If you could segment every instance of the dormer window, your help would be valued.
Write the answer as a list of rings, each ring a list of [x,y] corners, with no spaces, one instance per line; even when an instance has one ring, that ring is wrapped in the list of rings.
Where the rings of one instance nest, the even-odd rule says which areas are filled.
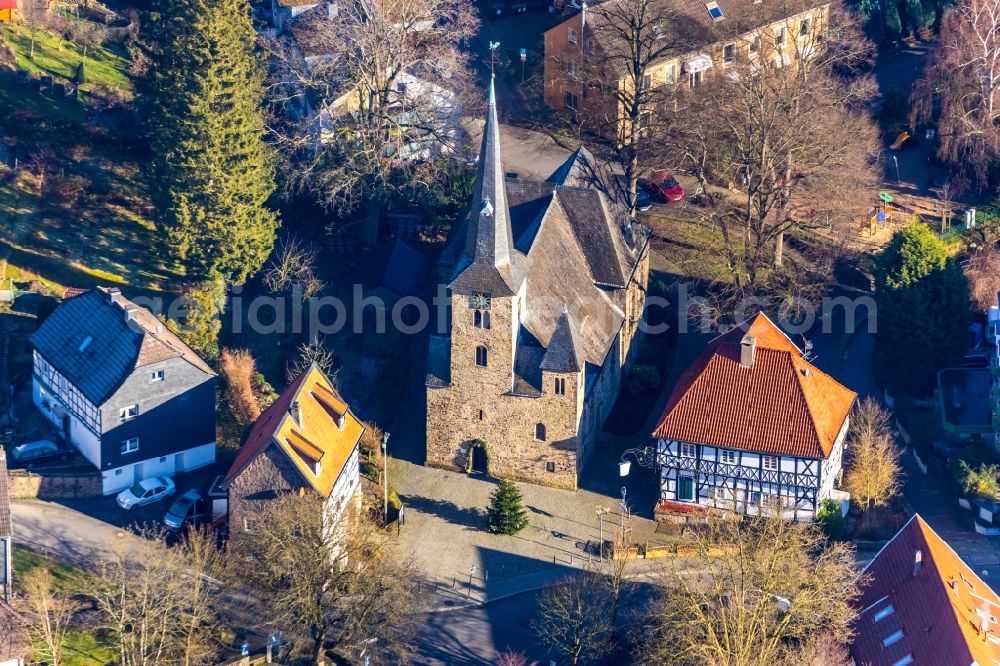
[[[92,336],[87,335],[83,340],[78,348],[78,353],[83,353],[89,346],[93,340]]]
[[[922,552],[920,549],[916,549],[914,557],[914,567],[913,572],[914,576],[921,570],[922,566]]]
[[[723,20],[725,17],[723,11],[717,2],[713,1],[705,4],[705,6],[714,23]]]

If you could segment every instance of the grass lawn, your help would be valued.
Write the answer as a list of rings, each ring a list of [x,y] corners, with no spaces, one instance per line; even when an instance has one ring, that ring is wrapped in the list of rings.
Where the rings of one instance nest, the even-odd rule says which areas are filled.
[[[73,565],[15,547],[13,554],[14,568],[18,575],[15,581],[15,586],[19,592],[24,592],[18,584],[28,572],[38,568],[45,568],[49,570],[53,579],[55,589],[61,594],[72,594],[86,589],[91,578],[90,574]],[[84,626],[70,630],[63,643],[64,653],[62,664],[66,666],[103,666],[113,661],[114,654],[110,646],[93,629]],[[41,645],[36,645],[36,653]]]
[[[152,209],[141,165],[147,158],[139,127],[131,111],[105,111],[95,116],[88,111],[86,94],[82,100],[56,100],[40,95],[34,86],[15,86],[13,67],[0,65],[0,115],[6,119],[0,130],[0,259],[8,258],[7,275],[19,281],[37,280],[45,288],[59,295],[66,286],[129,285],[129,294],[164,291],[179,275],[177,269],[164,263],[151,218]],[[23,26],[12,31],[1,27],[0,32],[15,49],[18,67],[58,76],[71,76],[83,58],[81,49],[48,31],[39,31],[34,59],[29,58],[30,40]],[[116,47],[87,50],[85,91],[107,84],[129,91],[128,58]],[[17,158],[18,170],[10,170]]]
[[[31,72],[36,75],[50,75],[54,77],[73,78],[81,61],[84,65],[86,84],[84,88],[97,85],[114,86],[130,92],[132,85],[126,73],[128,65],[127,54],[116,46],[89,48],[85,59],[82,49],[75,44],[48,30],[37,30],[35,37],[34,58],[29,57],[31,50],[31,33],[22,25],[16,25],[8,34],[8,42],[15,50],[17,67]]]

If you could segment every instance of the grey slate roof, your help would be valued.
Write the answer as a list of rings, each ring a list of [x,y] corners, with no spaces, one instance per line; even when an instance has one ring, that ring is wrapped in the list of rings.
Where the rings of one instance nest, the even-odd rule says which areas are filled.
[[[102,405],[136,368],[173,358],[181,357],[207,374],[214,375],[212,369],[148,310],[134,304],[114,289],[98,288],[63,301],[31,337],[30,341],[38,353],[95,405]]]
[[[540,364],[541,370],[562,373],[574,373],[579,371],[583,366],[580,336],[575,322],[565,310],[560,317]]]
[[[6,455],[2,447],[0,447],[0,538],[5,537],[11,537],[13,533],[10,504],[8,481],[8,472],[6,462]]]
[[[518,287],[515,283],[513,238],[504,182],[504,174],[500,154],[500,138],[494,87],[491,79],[487,113],[484,128],[473,201],[467,216],[468,231],[465,238],[464,258],[449,288],[458,292],[484,291],[500,296],[512,295]]]

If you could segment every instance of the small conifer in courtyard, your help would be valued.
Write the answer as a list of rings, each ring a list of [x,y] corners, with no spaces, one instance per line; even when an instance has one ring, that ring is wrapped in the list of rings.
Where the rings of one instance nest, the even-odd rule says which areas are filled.
[[[528,523],[526,510],[523,505],[522,495],[513,482],[507,479],[502,479],[491,497],[490,505],[488,510],[489,532],[496,534],[513,535],[525,528]]]

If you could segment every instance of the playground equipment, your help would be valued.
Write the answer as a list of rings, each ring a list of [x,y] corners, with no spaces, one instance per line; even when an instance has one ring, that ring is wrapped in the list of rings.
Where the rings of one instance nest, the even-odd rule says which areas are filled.
[[[904,130],[889,147],[891,151],[897,151],[911,138],[909,132]]]
[[[881,191],[878,196],[879,198],[879,203],[869,209],[868,213],[869,235],[874,237],[877,225],[892,221],[893,206],[892,208],[893,198],[888,192]]]

